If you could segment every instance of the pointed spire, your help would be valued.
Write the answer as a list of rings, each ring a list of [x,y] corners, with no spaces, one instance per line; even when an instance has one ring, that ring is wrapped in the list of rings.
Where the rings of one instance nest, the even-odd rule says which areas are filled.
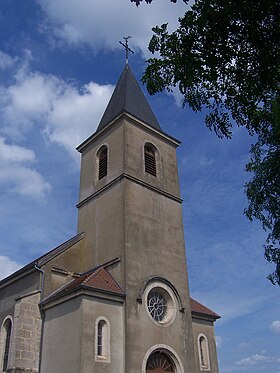
[[[122,113],[128,113],[157,130],[163,132],[147,100],[137,82],[128,64],[126,65],[117,84],[112,96],[96,131],[96,133],[103,129],[104,127]]]

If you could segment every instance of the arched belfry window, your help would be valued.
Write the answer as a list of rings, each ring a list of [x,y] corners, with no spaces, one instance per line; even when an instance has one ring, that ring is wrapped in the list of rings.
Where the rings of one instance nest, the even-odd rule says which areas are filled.
[[[107,175],[108,161],[108,149],[106,145],[103,145],[99,150],[97,154],[98,160],[98,180],[100,180]]]
[[[149,358],[147,362],[146,369],[146,373],[162,373],[164,372],[175,373],[175,369],[174,364],[170,358],[165,353],[160,351],[156,351],[156,352],[152,354]]]
[[[156,157],[156,147],[149,143],[146,143],[144,147],[144,154],[145,168],[145,172],[156,177],[157,176]]]
[[[210,370],[209,353],[208,346],[208,342],[206,337],[202,334],[201,333],[198,337],[198,342],[199,356],[200,370],[204,370],[205,371]]]
[[[110,358],[110,331],[109,322],[103,318],[98,318],[96,322],[96,359],[99,360],[109,362]]]
[[[10,318],[7,318],[3,324],[1,330],[1,338],[2,362],[2,372],[6,372],[6,371],[8,367],[8,363],[10,350],[11,340],[12,326],[12,322]]]

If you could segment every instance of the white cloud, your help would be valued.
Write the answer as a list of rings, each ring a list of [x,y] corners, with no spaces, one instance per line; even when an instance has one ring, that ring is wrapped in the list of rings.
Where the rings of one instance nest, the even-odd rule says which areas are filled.
[[[142,55],[145,59],[151,57],[151,53],[148,50],[148,44],[153,34],[152,27],[168,22],[168,30],[171,32],[178,28],[178,18],[183,16],[193,3],[193,1],[189,1],[188,5],[179,0],[175,5],[169,0],[154,1],[149,5],[144,2],[138,7],[129,0],[109,0],[96,2],[89,0],[37,0],[46,15],[46,22],[41,25],[41,31],[46,34],[52,46],[61,47],[62,42],[73,47],[80,47],[84,44],[90,45],[93,51],[106,50],[113,50],[122,48],[118,41],[128,35],[132,36],[129,42],[131,48],[135,51],[140,51]],[[172,95],[177,106],[181,107],[183,103],[183,98],[177,86],[168,95]]]
[[[12,57],[0,50],[0,69],[4,70],[5,69],[10,67],[14,65],[15,61]]]
[[[15,66],[14,77],[14,82],[8,86],[0,85],[0,114],[2,138],[0,135],[0,185],[8,186],[7,191],[35,198],[44,198],[52,187],[34,167],[36,160],[35,152],[26,147],[15,144],[26,140],[29,132],[37,127],[47,141],[62,145],[73,157],[77,157],[76,146],[95,131],[111,95],[114,87],[108,84],[103,86],[93,82],[86,85],[81,89],[51,74],[47,75],[29,70],[29,63],[33,56],[26,50],[22,63]],[[6,138],[10,139],[8,144]]]
[[[3,126],[2,131],[8,136],[14,140],[23,140],[27,132],[31,130],[35,125],[39,126],[42,132],[47,140],[61,145],[72,154],[76,154],[75,147],[88,136],[95,131],[114,88],[112,85],[101,85],[92,82],[79,89],[72,84],[67,83],[53,75],[47,75],[36,72],[29,72],[26,60],[24,65],[20,66],[15,76],[15,83],[7,87],[1,87],[0,94],[1,102],[0,107]]]
[[[270,326],[270,328],[273,332],[277,333],[280,333],[280,322],[279,320],[275,320],[275,322],[274,320]]]
[[[151,36],[151,28],[156,25],[168,22],[171,30],[175,29],[178,17],[182,16],[188,8],[181,0],[175,5],[168,0],[154,1],[152,4],[148,5],[143,2],[138,8],[128,0],[108,0],[99,2],[88,0],[37,0],[48,17],[48,26],[45,30],[49,35],[53,32],[55,36],[74,46],[80,45],[82,43],[88,43],[94,50],[105,49],[113,49],[120,48],[118,41],[124,36],[131,35],[132,37],[130,44],[132,48],[139,48],[146,56],[148,42]]]
[[[50,191],[51,187],[49,183],[45,181],[42,175],[29,165],[35,161],[35,154],[32,150],[16,145],[11,145],[6,143],[4,138],[0,136],[0,185],[9,185],[8,192],[14,192],[21,195],[36,198],[42,198]]]
[[[20,267],[21,269],[21,265],[16,262],[11,260],[11,259],[6,256],[0,256],[0,280],[8,276],[19,269]]]
[[[172,91],[168,92],[166,90],[167,95],[169,95],[173,97],[177,106],[177,107],[182,108],[184,101],[184,99],[179,89],[179,84],[176,85],[176,86],[172,88]]]
[[[241,342],[238,346],[238,348],[243,349],[245,349],[249,347],[251,345],[249,343],[245,342]]]
[[[76,154],[75,147],[91,134],[95,132],[105,108],[111,96],[113,90],[113,86],[109,85],[102,86],[96,83],[91,82],[83,87],[83,89],[80,93],[76,88],[70,86],[66,87],[61,95],[57,97],[53,104],[52,110],[49,111],[45,131],[50,141],[63,145],[71,154]]]
[[[6,144],[4,138],[0,136],[0,157],[2,161],[11,162],[21,162],[19,163],[34,161],[35,157],[35,155],[33,151],[17,145],[10,145]]]
[[[241,366],[249,366],[261,364],[278,363],[280,362],[280,359],[266,355],[262,354],[256,354],[242,359],[236,362],[236,365]]]
[[[59,89],[57,78],[50,76],[44,76],[37,73],[28,73],[21,71],[21,73],[16,76],[16,81],[14,84],[7,87],[2,87],[2,94],[1,96],[5,98],[2,102],[1,108],[2,116],[2,121],[4,125],[3,131],[14,139],[18,139],[22,138],[23,134],[30,130],[34,123],[44,119],[51,108],[52,101],[58,94],[57,90]]]
[[[217,348],[221,348],[224,341],[224,338],[220,336],[215,336],[215,339]]]
[[[213,159],[209,159],[205,156],[201,156],[199,159],[199,165],[202,167],[208,167],[212,165],[213,163]]]

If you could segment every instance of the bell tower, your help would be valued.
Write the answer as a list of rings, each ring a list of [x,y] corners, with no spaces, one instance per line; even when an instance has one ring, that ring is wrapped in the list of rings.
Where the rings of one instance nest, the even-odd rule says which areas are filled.
[[[126,64],[115,90],[95,133],[82,143],[77,149],[82,155],[81,163],[80,192],[78,207],[78,233],[84,232],[85,258],[88,268],[111,260],[118,257],[120,261],[111,271],[126,293],[124,308],[124,364],[126,373],[145,373],[154,370],[181,373],[195,373],[194,348],[183,227],[176,155],[176,149],[180,142],[164,132],[161,128],[135,78],[129,66]]]

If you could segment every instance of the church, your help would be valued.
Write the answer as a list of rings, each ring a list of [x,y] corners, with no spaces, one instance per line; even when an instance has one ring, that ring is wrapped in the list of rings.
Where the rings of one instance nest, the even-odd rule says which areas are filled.
[[[218,365],[213,323],[221,316],[190,297],[187,272],[182,214],[182,201],[179,188],[176,148],[180,145],[179,141],[162,130],[128,64],[126,64],[107,107],[96,131],[76,148],[81,154],[80,189],[78,205],[78,223],[76,235],[1,281],[0,288],[0,372],[17,373],[195,373],[203,372],[218,373]]]

